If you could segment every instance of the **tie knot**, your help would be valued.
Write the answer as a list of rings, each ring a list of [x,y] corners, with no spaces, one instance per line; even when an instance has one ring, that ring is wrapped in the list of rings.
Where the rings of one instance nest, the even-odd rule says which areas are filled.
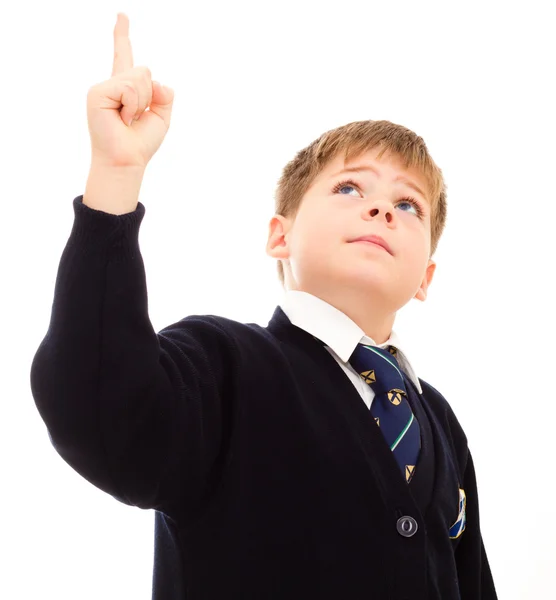
[[[376,393],[380,393],[397,389],[405,390],[405,386],[402,373],[397,360],[397,348],[390,345],[385,348],[359,343],[350,358],[349,362],[360,376],[369,384]]]

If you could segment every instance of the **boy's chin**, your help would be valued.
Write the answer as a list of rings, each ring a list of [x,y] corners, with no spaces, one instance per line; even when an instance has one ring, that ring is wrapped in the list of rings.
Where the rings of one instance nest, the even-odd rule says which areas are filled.
[[[347,266],[345,265],[340,268],[335,277],[347,283],[375,286],[378,285],[392,285],[395,278],[391,268],[388,269],[381,265],[367,265],[363,268],[359,265],[353,264]]]
[[[358,292],[375,294],[381,296],[387,295],[391,292],[394,282],[391,273],[383,272],[379,269],[369,272],[361,272],[354,269],[350,269],[337,274],[333,279],[340,288],[344,288],[346,291],[350,290],[354,293]]]

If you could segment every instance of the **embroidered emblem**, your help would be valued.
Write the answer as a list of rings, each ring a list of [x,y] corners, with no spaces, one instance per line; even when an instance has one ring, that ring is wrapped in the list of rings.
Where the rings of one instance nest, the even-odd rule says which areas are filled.
[[[406,396],[406,392],[403,390],[394,388],[388,392],[388,398],[390,402],[396,406],[400,404],[402,400],[402,396]]]
[[[409,483],[415,472],[415,465],[408,465],[404,466],[406,467],[405,474],[406,472],[406,481]]]
[[[374,383],[376,380],[375,371],[373,370],[369,370],[361,373],[360,374],[363,378],[367,384]]]
[[[465,529],[466,525],[466,494],[463,488],[459,488],[459,510],[458,517],[454,524],[450,528],[449,534],[451,539],[456,539],[462,534]]]

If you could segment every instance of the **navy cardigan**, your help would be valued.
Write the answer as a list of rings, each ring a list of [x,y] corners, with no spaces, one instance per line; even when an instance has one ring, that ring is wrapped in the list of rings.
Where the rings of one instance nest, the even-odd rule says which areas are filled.
[[[407,484],[361,396],[319,340],[291,323],[279,306],[266,327],[213,315],[191,315],[155,333],[149,318],[145,271],[137,236],[146,209],[140,201],[135,211],[117,217],[85,206],[80,195],[73,202],[75,221],[58,269],[50,325],[34,357],[30,375],[31,391],[52,443],[62,458],[87,480],[122,503],[156,511],[153,600],[249,600],[306,598],[328,600],[493,600],[497,598],[481,534],[475,470],[465,434],[444,396],[422,379],[422,396],[408,378],[408,397],[422,430],[422,447],[414,478]],[[454,524],[462,518],[461,489],[465,491],[465,529],[453,538]]]

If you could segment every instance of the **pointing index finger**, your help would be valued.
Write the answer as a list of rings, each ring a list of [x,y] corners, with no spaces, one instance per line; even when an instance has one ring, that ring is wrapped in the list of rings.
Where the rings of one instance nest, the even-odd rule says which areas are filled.
[[[129,37],[129,18],[123,13],[118,13],[117,21],[114,30],[114,55],[112,76],[133,68],[133,58],[131,44]]]

